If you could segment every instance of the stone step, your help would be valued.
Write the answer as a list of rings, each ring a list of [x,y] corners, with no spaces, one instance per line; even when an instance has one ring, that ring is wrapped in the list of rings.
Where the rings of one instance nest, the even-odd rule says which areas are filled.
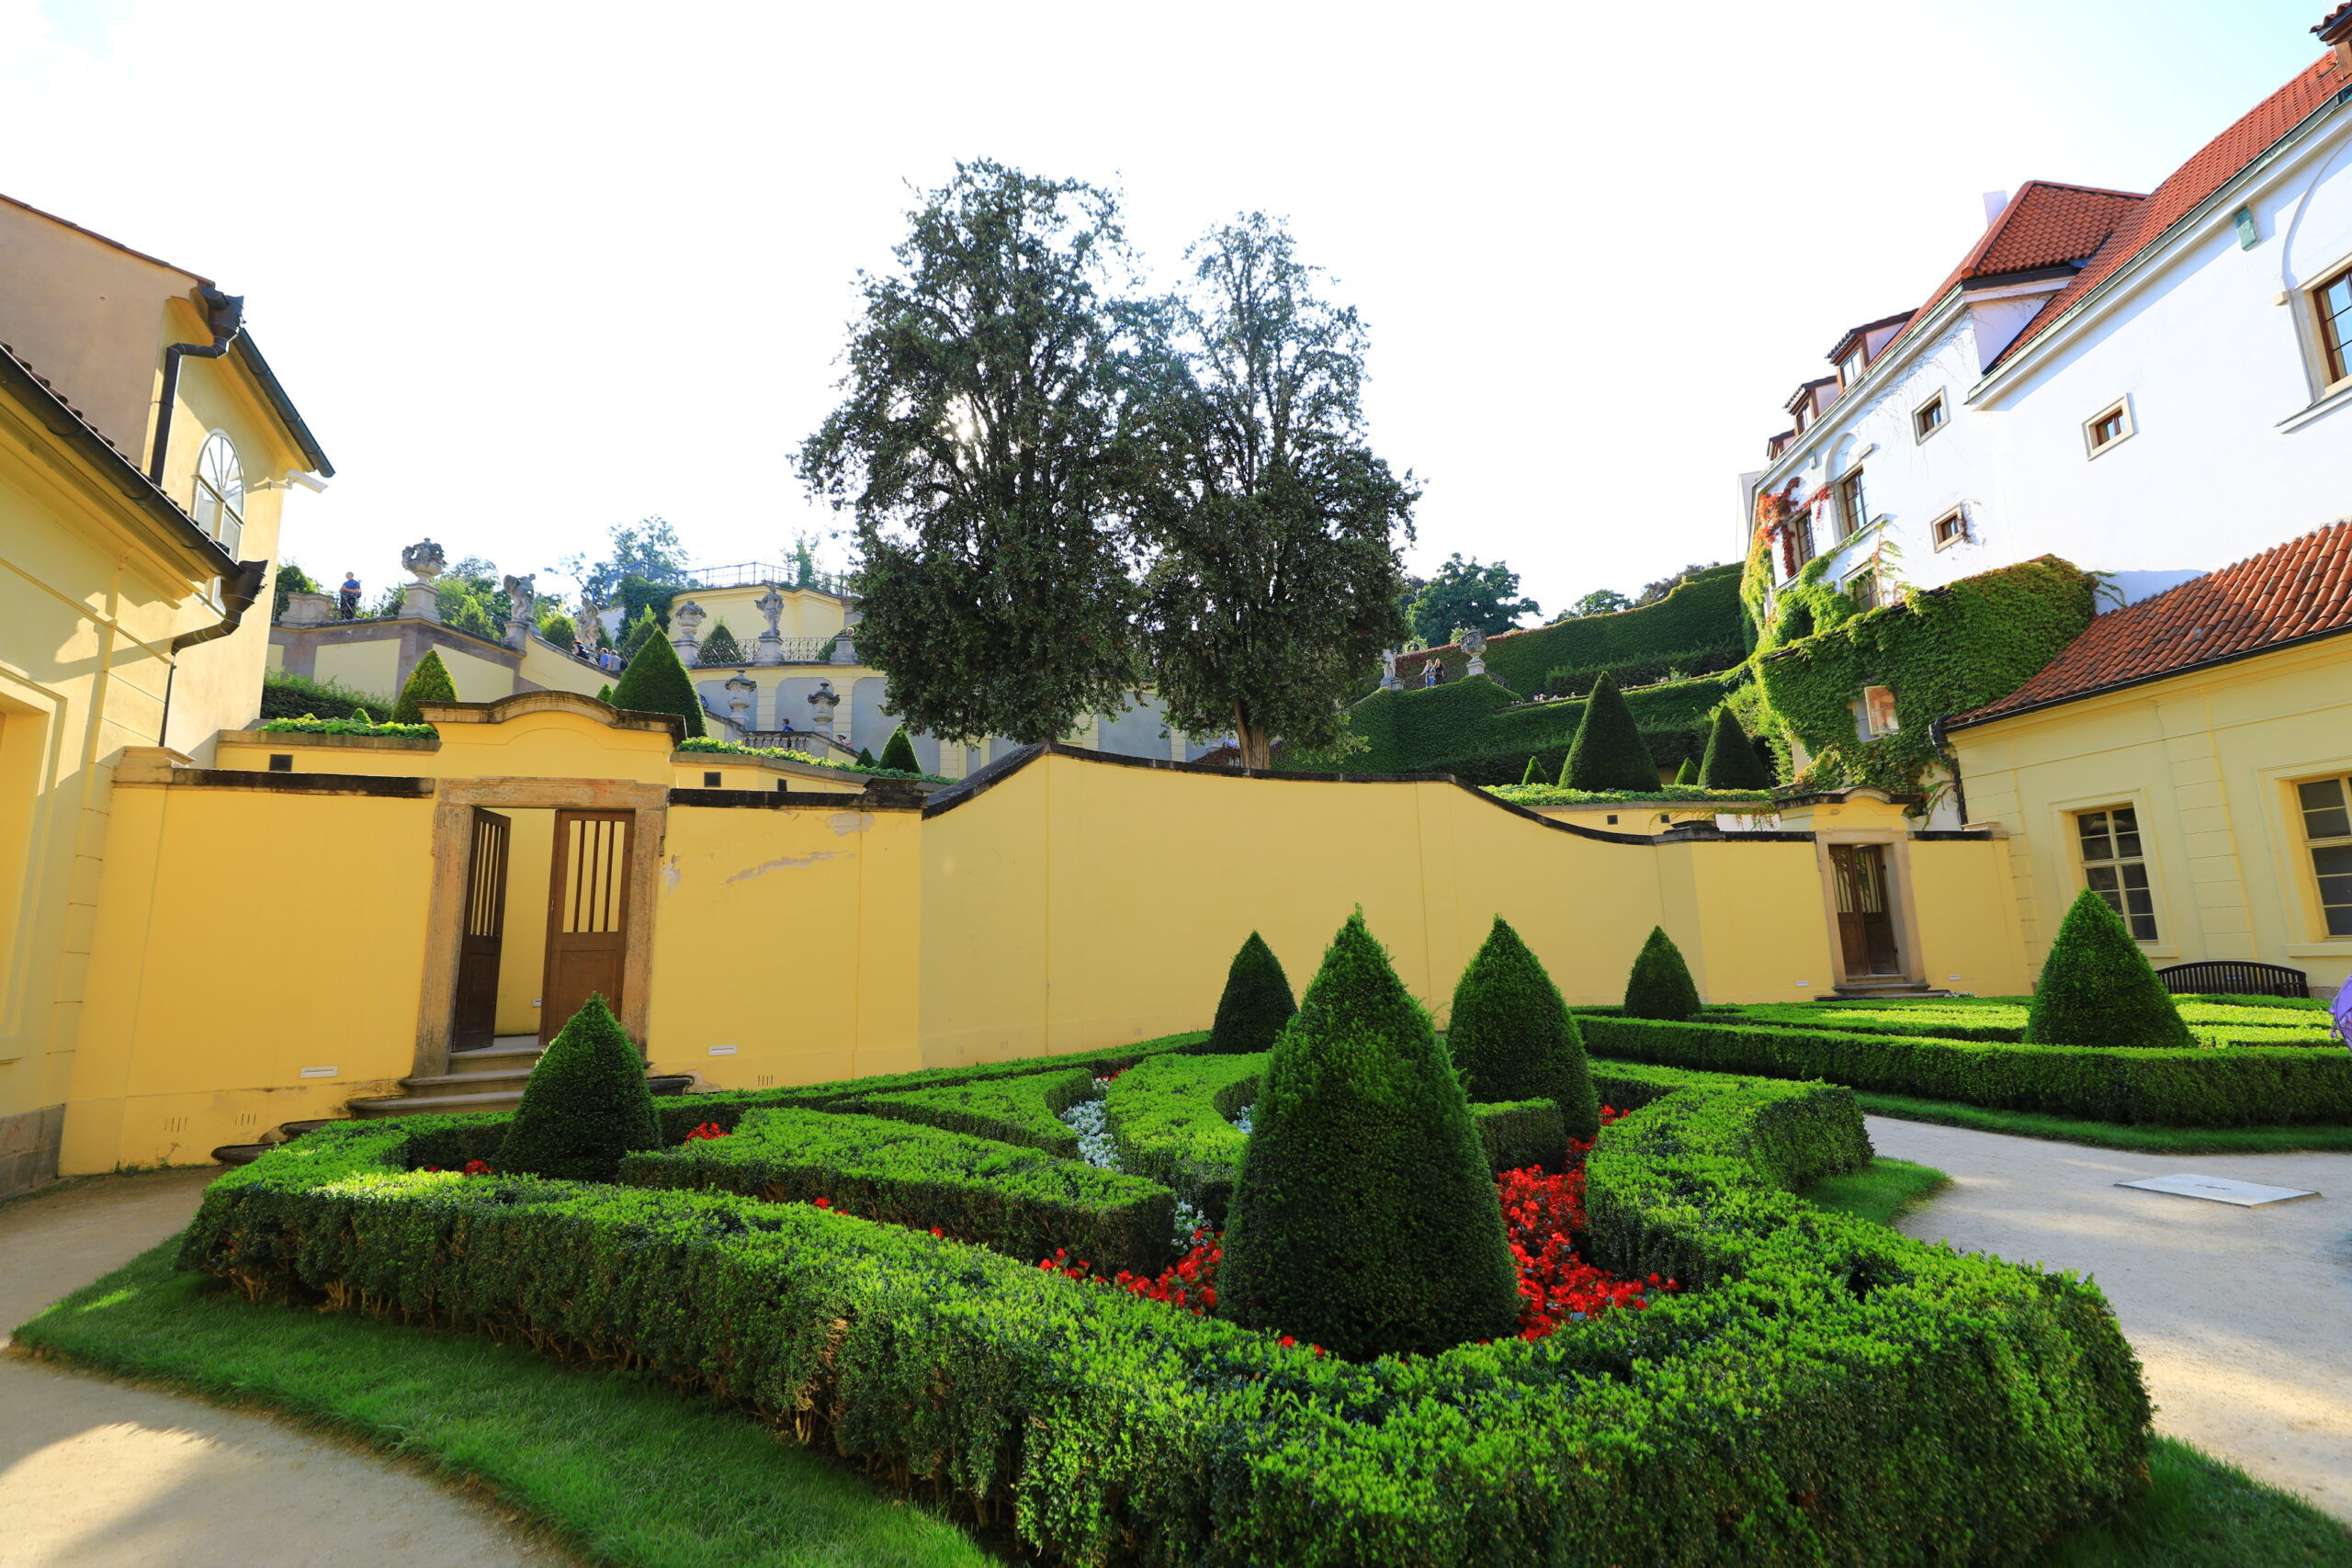
[[[528,1080],[534,1068],[530,1063],[497,1070],[454,1072],[443,1075],[405,1077],[400,1080],[404,1089],[429,1093],[437,1091],[463,1093],[518,1091]]]
[[[449,1053],[447,1071],[452,1075],[509,1072],[520,1068],[526,1070],[543,1055],[543,1049],[535,1039],[526,1039],[519,1043],[498,1043],[481,1049]]]
[[[346,1104],[354,1118],[375,1119],[390,1116],[438,1113],[451,1114],[511,1110],[520,1104],[523,1084],[506,1084],[507,1074],[489,1076],[451,1074],[402,1081],[408,1088],[427,1087],[447,1090],[484,1084],[481,1091],[379,1097],[350,1100]],[[280,1124],[273,1140],[251,1144],[221,1145],[211,1151],[213,1159],[230,1167],[248,1164],[294,1138],[339,1119],[329,1118],[291,1122]],[[695,1081],[692,1075],[648,1075],[648,1089],[657,1097],[687,1094]],[[511,1076],[527,1080],[527,1070]]]

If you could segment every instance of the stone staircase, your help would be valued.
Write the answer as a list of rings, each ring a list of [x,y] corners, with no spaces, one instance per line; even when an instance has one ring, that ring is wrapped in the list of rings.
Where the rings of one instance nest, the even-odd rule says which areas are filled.
[[[514,1110],[543,1050],[535,1036],[503,1036],[486,1048],[450,1054],[448,1073],[402,1078],[401,1095],[352,1099],[345,1106],[351,1118],[368,1119],[421,1114],[455,1114]],[[245,1165],[286,1142],[336,1119],[318,1119],[286,1122],[259,1143],[218,1146],[211,1153],[223,1165]],[[688,1093],[695,1080],[691,1075],[648,1075],[649,1089],[657,1096]]]
[[[1882,982],[1867,981],[1834,987],[1832,994],[1838,999],[1917,998],[1948,997],[1955,995],[1951,991],[1901,979],[1893,979]]]

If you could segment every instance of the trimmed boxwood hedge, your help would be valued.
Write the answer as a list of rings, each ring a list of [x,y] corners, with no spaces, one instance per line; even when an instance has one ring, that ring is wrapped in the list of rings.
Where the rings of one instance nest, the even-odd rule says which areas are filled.
[[[1753,1004],[1736,1008],[1738,1018],[1757,1023],[1849,1032],[2011,1043],[2023,1043],[2025,1007],[1939,998],[1917,1004],[1818,1003]],[[2277,1012],[2267,1021],[2254,1009],[2182,1001],[2177,1010],[2200,1045],[2329,1046],[2342,1043],[2325,1015]]]
[[[862,1096],[854,1105],[863,1113],[912,1122],[978,1137],[1038,1148],[1065,1159],[1078,1159],[1080,1153],[1078,1133],[1059,1119],[1063,1111],[1095,1094],[1095,1080],[1090,1069],[1034,1073],[972,1083]]]
[[[2014,1044],[1749,1024],[1722,1014],[1705,1014],[1683,1023],[1585,1013],[1578,1020],[1592,1055],[1698,1069],[1804,1079],[1821,1078],[1859,1089],[2110,1122],[2218,1127],[2334,1121],[2352,1116],[2352,1061],[2342,1053],[2291,1046],[2169,1049]]]
[[[1849,1091],[1598,1062],[1594,1078],[1609,1104],[1646,1106],[1602,1133],[1587,1184],[1597,1261],[1700,1286],[1527,1343],[1512,1338],[1423,1358],[1354,1365],[916,1231],[739,1195],[415,1172],[420,1151],[498,1136],[503,1116],[334,1123],[215,1180],[183,1244],[182,1263],[237,1281],[251,1294],[401,1314],[407,1321],[526,1339],[543,1352],[636,1371],[745,1406],[784,1434],[971,1508],[1041,1553],[1089,1563],[1146,1552],[1167,1564],[1582,1565],[1736,1561],[1759,1565],[2000,1562],[2130,1498],[2141,1486],[2149,1410],[2128,1348],[2094,1286],[1981,1256],[1954,1253],[1793,1199],[1782,1189],[1850,1168],[1868,1152]]]
[[[1124,1269],[1152,1274],[1166,1266],[1174,1217],[1173,1196],[1159,1183],[996,1141],[885,1118],[810,1110],[766,1109],[748,1113],[731,1135],[628,1156],[621,1163],[622,1185],[722,1190],[781,1201],[825,1200],[857,1215],[923,1230],[935,1227],[1027,1263],[1063,1248],[1112,1272]]]
[[[1225,1223],[1247,1137],[1230,1119],[1257,1098],[1259,1080],[1271,1054],[1260,1053],[1157,1056],[1114,1077],[1105,1089],[1106,1123],[1124,1169],[1164,1184],[1216,1226]]]

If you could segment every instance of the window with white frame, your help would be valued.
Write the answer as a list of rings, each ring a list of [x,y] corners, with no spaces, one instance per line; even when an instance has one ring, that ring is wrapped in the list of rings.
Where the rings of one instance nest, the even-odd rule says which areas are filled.
[[[2157,941],[2158,929],[2135,807],[2118,807],[2075,814],[2086,885],[2114,909],[2137,942]]]
[[[1838,481],[1836,496],[1839,538],[1849,537],[1865,526],[1869,520],[1862,469],[1858,468]]]
[[[1871,739],[1898,732],[1900,727],[1896,711],[1895,696],[1891,688],[1882,685],[1871,685],[1863,688],[1858,707],[1863,739]]]
[[[1878,575],[1875,566],[1870,566],[1846,579],[1841,587],[1853,604],[1857,614],[1866,613],[1881,606],[1882,603]]]
[[[2085,422],[2084,428],[2087,456],[2096,457],[2133,434],[2134,428],[2129,398],[2117,401]]]
[[[2329,937],[2352,937],[2352,777],[2340,776],[2302,783],[2296,786],[2305,845],[2311,862],[2324,931]]]
[[[233,558],[241,544],[244,496],[242,469],[234,446],[224,434],[215,432],[208,438],[198,455],[191,511],[197,524]]]
[[[1968,540],[1970,536],[1964,509],[1957,508],[1936,519],[1930,527],[1934,547],[1939,550],[1951,545]]]
[[[1949,417],[1945,394],[1940,389],[1914,411],[1913,419],[1916,441],[1924,441],[1945,427]]]

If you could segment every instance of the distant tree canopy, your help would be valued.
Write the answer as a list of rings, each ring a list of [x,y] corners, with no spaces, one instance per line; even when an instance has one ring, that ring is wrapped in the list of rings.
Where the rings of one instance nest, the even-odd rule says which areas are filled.
[[[1645,584],[1637,599],[1631,607],[1645,606],[1664,599],[1673,589],[1699,573],[1711,570],[1721,563],[1691,563],[1668,577]]]
[[[1554,625],[1563,620],[1619,612],[1634,607],[1634,601],[1611,589],[1600,589],[1586,593],[1555,619]]]
[[[1432,648],[1451,641],[1456,627],[1474,628],[1489,636],[1511,629],[1521,617],[1540,614],[1540,605],[1533,600],[1518,597],[1520,577],[1501,561],[1482,565],[1474,558],[1466,562],[1457,551],[1426,582],[1407,610],[1412,632]]]
[[[592,563],[584,551],[566,558],[560,563],[562,570],[580,583],[582,590],[599,604],[621,604],[625,581],[634,577],[649,589],[682,587],[690,581],[687,556],[674,526],[656,514],[631,525],[616,525],[611,527],[606,557]],[[629,620],[651,595],[640,593],[637,603],[629,604]]]

